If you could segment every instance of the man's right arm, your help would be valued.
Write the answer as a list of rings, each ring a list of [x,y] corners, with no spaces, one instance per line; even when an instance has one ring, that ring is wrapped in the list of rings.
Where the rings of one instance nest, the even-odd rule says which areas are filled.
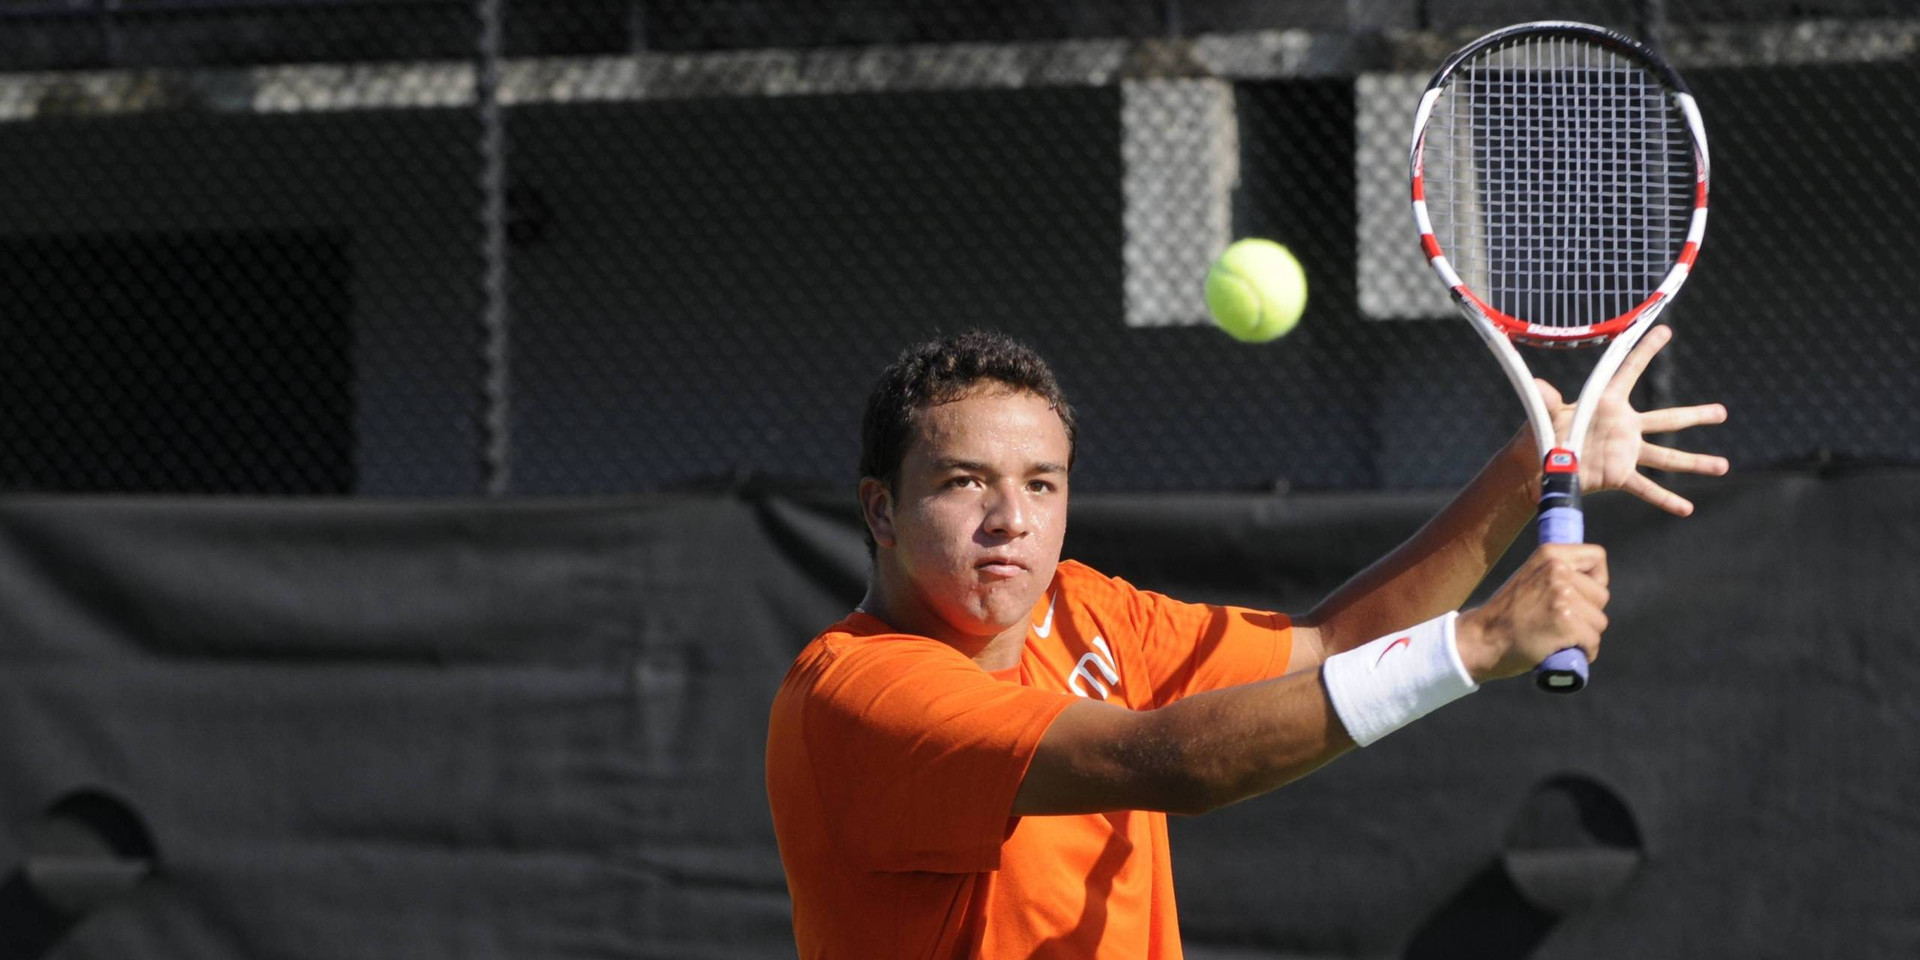
[[[1318,768],[1354,746],[1317,669],[1191,696],[1155,710],[1137,711],[1092,700],[1079,701],[1062,711],[1043,736],[1014,800],[1012,815],[1056,815],[1136,808],[1194,815],[1273,790]],[[1604,550],[1592,544],[1541,546],[1483,606],[1460,615],[1454,635],[1461,661],[1476,683],[1521,674],[1558,649],[1576,645],[1597,659],[1608,593]]]

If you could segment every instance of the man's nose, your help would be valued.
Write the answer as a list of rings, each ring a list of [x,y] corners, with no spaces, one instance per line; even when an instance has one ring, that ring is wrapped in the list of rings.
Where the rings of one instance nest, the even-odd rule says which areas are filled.
[[[1031,514],[1018,486],[1011,483],[994,485],[987,507],[984,524],[987,531],[997,536],[1015,538],[1028,532],[1031,521]]]

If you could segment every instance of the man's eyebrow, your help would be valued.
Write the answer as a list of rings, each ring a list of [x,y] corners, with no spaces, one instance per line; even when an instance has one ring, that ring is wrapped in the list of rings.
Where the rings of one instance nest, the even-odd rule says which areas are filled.
[[[934,461],[933,466],[938,471],[956,470],[983,473],[993,473],[993,467],[983,462],[956,458],[941,458]],[[1068,471],[1065,465],[1048,461],[1044,461],[1030,464],[1027,469],[1027,475],[1046,474],[1063,474]]]
[[[934,461],[933,466],[938,470],[960,470],[972,472],[988,472],[990,468],[984,462],[953,458],[939,458]]]

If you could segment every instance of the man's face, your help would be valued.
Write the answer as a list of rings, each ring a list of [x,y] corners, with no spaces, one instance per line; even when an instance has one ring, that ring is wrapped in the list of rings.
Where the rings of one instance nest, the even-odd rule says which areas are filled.
[[[1024,632],[1026,620],[1053,577],[1060,555],[1067,517],[1069,441],[1062,420],[1043,398],[1029,392],[990,383],[977,386],[956,400],[920,411],[899,472],[888,539],[875,538],[890,549],[912,597],[904,598],[960,636],[977,638],[1001,635],[1016,626]]]

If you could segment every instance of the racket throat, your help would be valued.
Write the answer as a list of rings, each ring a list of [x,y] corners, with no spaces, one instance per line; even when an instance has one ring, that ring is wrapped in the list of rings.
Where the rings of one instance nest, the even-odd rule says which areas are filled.
[[[1582,510],[1577,455],[1568,449],[1556,447],[1548,452],[1543,461],[1543,477],[1538,509],[1539,543],[1584,543],[1584,516]]]

